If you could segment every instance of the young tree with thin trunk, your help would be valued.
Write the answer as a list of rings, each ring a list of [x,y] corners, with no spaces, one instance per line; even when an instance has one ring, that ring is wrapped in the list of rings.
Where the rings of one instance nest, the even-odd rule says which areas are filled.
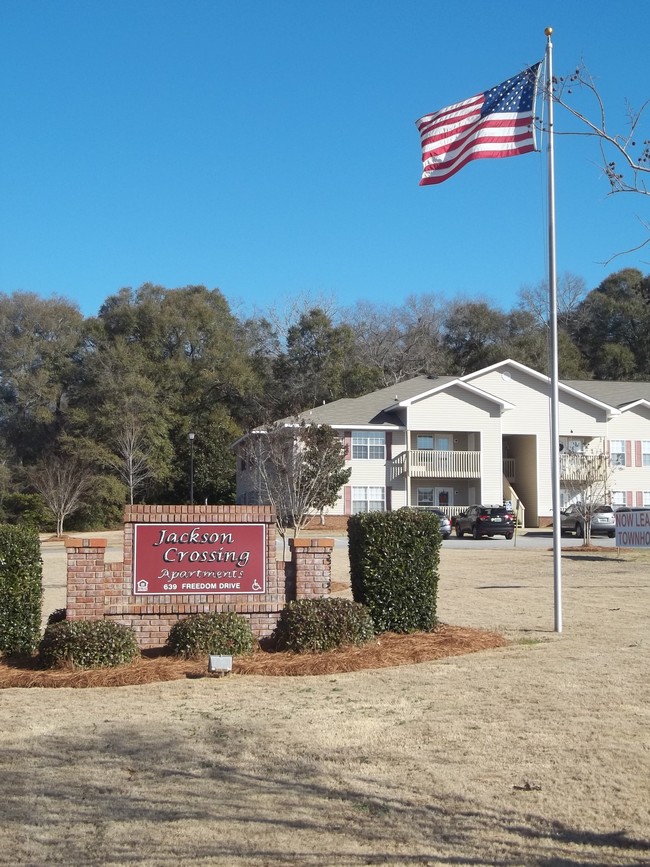
[[[314,517],[336,504],[341,487],[350,479],[351,469],[345,467],[345,447],[339,435],[329,425],[311,425],[302,420],[291,423],[280,422],[263,431],[253,432],[248,438],[242,451],[255,485],[259,499],[275,507],[277,530],[285,543],[288,532],[292,529],[294,539]]]
[[[42,497],[56,520],[56,536],[63,536],[64,519],[75,512],[82,503],[83,496],[90,484],[91,478],[89,469],[73,458],[51,456],[46,458],[34,467],[30,475],[31,484]]]
[[[128,488],[130,505],[134,504],[135,492],[142,487],[147,480],[153,477],[151,448],[146,441],[146,437],[141,425],[133,415],[124,419],[123,425],[116,435],[115,442],[116,454],[109,458],[109,463],[117,472]]]
[[[610,498],[612,481],[614,472],[608,455],[602,452],[562,454],[561,461],[563,478],[562,484],[579,516],[583,526],[583,546],[589,546],[591,542],[591,522],[599,506],[608,504]]]

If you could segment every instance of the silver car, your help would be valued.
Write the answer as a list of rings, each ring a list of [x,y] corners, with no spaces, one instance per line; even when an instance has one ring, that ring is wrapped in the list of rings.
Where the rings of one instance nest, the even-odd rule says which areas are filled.
[[[599,505],[593,511],[590,523],[591,535],[606,535],[612,539],[615,535],[615,519],[613,507],[606,505]],[[561,529],[563,533],[574,532],[576,537],[584,538],[584,508],[573,505],[562,511],[561,516]]]

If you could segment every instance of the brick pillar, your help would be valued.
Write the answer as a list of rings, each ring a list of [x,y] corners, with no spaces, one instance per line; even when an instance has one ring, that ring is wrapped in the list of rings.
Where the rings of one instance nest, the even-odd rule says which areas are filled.
[[[330,595],[331,579],[331,553],[334,546],[334,540],[329,538],[298,539],[289,539],[290,548],[295,566],[295,599],[316,598]]]
[[[65,542],[67,557],[67,590],[66,615],[68,619],[84,619],[93,620],[102,619],[104,615],[105,571],[104,562],[107,540],[95,538],[80,539],[76,538],[67,538]]]

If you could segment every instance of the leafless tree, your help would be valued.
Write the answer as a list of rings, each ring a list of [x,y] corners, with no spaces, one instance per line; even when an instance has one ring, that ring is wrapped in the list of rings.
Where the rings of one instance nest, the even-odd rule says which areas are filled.
[[[610,498],[612,482],[615,469],[611,465],[609,456],[602,451],[590,453],[563,454],[561,458],[563,479],[562,484],[571,499],[584,527],[583,545],[589,546],[591,538],[591,522],[599,506],[607,504]]]
[[[340,489],[349,479],[352,470],[345,468],[345,454],[343,442],[333,429],[326,425],[311,425],[302,420],[296,420],[292,423],[280,422],[263,431],[252,432],[241,447],[253,485],[262,501],[267,502],[275,508],[277,529],[285,544],[287,535],[291,529],[294,539],[317,514],[336,503]]]
[[[73,458],[50,456],[41,461],[33,470],[30,475],[31,484],[43,498],[47,507],[52,513],[56,521],[56,536],[63,536],[64,520],[78,509],[82,502],[83,496],[90,484],[91,477],[88,468]]]
[[[115,439],[115,446],[116,454],[109,458],[109,463],[118,473],[126,485],[129,491],[130,504],[133,505],[135,493],[153,474],[151,466],[151,460],[152,454],[141,425],[134,416],[127,416]]]
[[[557,309],[558,323],[568,330],[579,305],[587,293],[585,279],[565,271],[558,282],[557,291]],[[547,281],[542,281],[534,286],[524,285],[519,289],[518,296],[521,307],[533,313],[540,325],[547,326],[549,318],[549,290]]]
[[[355,334],[361,360],[370,367],[379,371],[382,385],[389,386],[423,373],[446,373],[449,360],[443,346],[443,335],[445,320],[444,308],[439,298],[432,295],[416,296],[411,294],[400,307],[379,307],[369,302],[360,302],[348,312],[348,319]]]

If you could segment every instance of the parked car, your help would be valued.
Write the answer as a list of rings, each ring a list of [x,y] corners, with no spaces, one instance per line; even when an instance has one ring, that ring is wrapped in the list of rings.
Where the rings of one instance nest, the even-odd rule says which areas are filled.
[[[439,521],[440,533],[443,540],[448,539],[451,535],[451,523],[450,519],[443,510],[434,507],[416,506],[400,508],[411,508],[432,513],[438,517]]]
[[[606,535],[612,539],[615,535],[615,517],[613,508],[608,505],[599,505],[594,510],[590,521],[591,535]],[[577,538],[583,538],[585,521],[584,516],[584,507],[577,505],[572,505],[561,512],[561,533],[573,532]]]
[[[440,532],[443,539],[448,539],[451,535],[451,522],[449,517],[440,509],[432,508],[427,510],[436,515],[439,520]]]
[[[468,509],[456,516],[455,523],[456,534],[460,539],[467,532],[477,539],[483,536],[492,537],[496,535],[503,535],[507,539],[513,539],[515,525],[514,514],[503,506],[473,505]]]

